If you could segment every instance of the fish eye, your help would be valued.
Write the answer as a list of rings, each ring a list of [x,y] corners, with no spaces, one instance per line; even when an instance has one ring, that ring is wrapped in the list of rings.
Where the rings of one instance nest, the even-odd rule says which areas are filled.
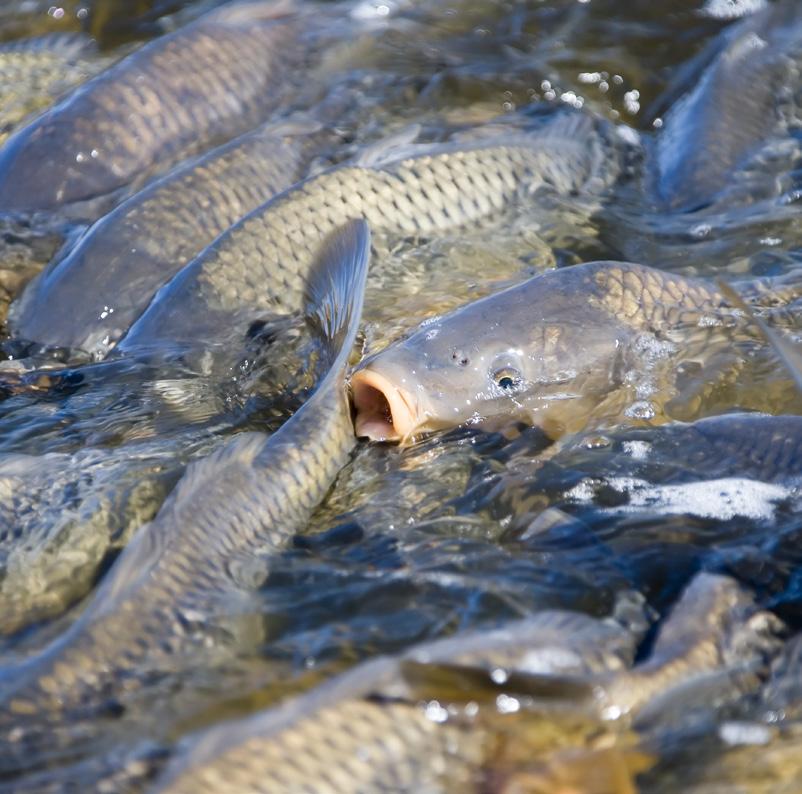
[[[522,383],[522,375],[517,369],[507,366],[499,369],[494,372],[492,377],[497,386],[501,389],[508,392],[514,391]]]
[[[458,350],[453,350],[451,356],[453,362],[459,366],[464,367],[470,363],[470,359],[462,351]]]

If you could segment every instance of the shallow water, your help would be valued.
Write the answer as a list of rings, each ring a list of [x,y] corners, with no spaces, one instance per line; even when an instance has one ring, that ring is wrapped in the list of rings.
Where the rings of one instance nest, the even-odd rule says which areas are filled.
[[[802,628],[799,539],[802,420],[723,417],[701,438],[681,424],[662,427],[626,410],[590,418],[585,433],[553,443],[534,428],[456,429],[400,447],[360,442],[308,529],[285,551],[231,559],[227,575],[246,595],[228,605],[203,662],[159,678],[101,714],[62,725],[69,749],[33,743],[23,768],[1,772],[0,791],[92,788],[103,779],[111,790],[143,790],[183,736],[196,728],[266,707],[370,656],[401,651],[415,643],[557,607],[606,617],[624,592],[642,592],[656,615],[663,615],[698,569],[730,573],[749,586],[797,632]],[[314,383],[315,347],[296,322],[242,339],[225,339],[241,357],[225,378],[210,377],[201,357],[163,349],[157,356],[60,369],[60,352],[44,352],[5,338],[0,398],[0,688],[12,686],[17,665],[75,620],[136,528],[152,518],[186,465],[243,429],[275,430],[301,403]],[[421,124],[420,139],[435,141],[533,102],[588,108],[631,131],[648,156],[668,106],[699,75],[691,60],[730,22],[701,14],[702,1],[536,0],[363,3],[325,6],[339,21],[328,32],[324,62],[297,91],[291,110],[313,112],[325,74],[327,102],[343,104],[337,124],[346,141],[317,166],[340,161],[412,123]],[[628,178],[602,199],[544,196],[489,224],[439,237],[377,238],[356,360],[401,338],[420,322],[552,268],[598,259],[629,260],[711,280],[775,279],[766,288],[789,287],[781,300],[764,302],[791,341],[798,342],[802,249],[797,217],[800,194],[799,134],[792,131],[720,201],[695,213],[668,215],[640,197],[643,162],[635,158]],[[801,671],[791,663],[791,672],[778,670],[770,695],[745,697],[705,723],[655,741],[658,760],[640,779],[644,791],[793,790],[802,775],[790,749],[798,730],[798,695],[782,681]],[[150,37],[184,23],[216,2],[86,2],[57,4],[13,0],[0,8],[0,41],[50,33],[84,31],[98,38],[101,52],[88,55],[86,75]],[[687,385],[717,383],[676,413],[688,422],[739,411],[799,414],[802,399],[774,353],[757,339],[741,343],[734,360],[685,376]],[[0,308],[81,229],[45,220],[0,228]],[[531,727],[505,728],[509,745],[537,746],[537,715]],[[569,725],[549,747],[587,749],[582,733]],[[644,395],[656,373],[645,356],[643,370],[633,373],[633,394]],[[30,99],[37,109],[53,99],[46,92]]]

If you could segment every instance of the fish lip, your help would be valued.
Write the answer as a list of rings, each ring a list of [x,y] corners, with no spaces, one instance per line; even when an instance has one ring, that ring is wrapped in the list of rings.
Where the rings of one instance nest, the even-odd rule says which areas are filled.
[[[370,368],[356,370],[351,378],[351,392],[356,413],[355,420],[355,435],[377,441],[402,441],[410,437],[420,423],[414,400],[410,393],[394,384],[389,378]]]

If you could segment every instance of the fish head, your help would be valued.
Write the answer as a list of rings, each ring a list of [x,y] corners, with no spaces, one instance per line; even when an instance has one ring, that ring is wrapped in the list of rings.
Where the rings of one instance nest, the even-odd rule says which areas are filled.
[[[364,360],[351,378],[357,436],[382,441],[405,441],[423,433],[465,424],[492,427],[512,421],[525,421],[549,429],[549,423],[561,421],[560,412],[609,381],[609,372],[618,347],[616,329],[603,322],[594,322],[593,314],[576,294],[569,299],[578,305],[572,308],[560,294],[550,307],[544,290],[532,290],[529,283],[477,301],[450,314],[427,321],[409,337]]]

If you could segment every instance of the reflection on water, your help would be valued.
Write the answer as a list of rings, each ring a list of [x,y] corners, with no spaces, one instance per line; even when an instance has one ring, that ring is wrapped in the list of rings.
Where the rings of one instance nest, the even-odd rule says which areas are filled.
[[[55,728],[22,713],[0,719],[0,791],[86,789],[143,791],[191,731],[271,707],[375,655],[400,653],[417,643],[558,608],[603,618],[616,612],[626,594],[641,593],[656,627],[699,569],[727,573],[755,592],[758,606],[772,609],[795,635],[802,629],[799,540],[802,463],[802,399],[780,361],[756,331],[721,354],[683,369],[673,415],[686,421],[664,425],[624,412],[590,418],[583,433],[554,441],[537,429],[513,423],[492,429],[460,428],[431,435],[405,447],[360,443],[304,533],[286,549],[230,556],[225,574],[238,590],[208,625],[190,665],[148,670],[141,683],[123,679],[101,704],[58,713]],[[274,117],[299,112],[313,115],[323,96],[343,142],[308,170],[313,174],[414,123],[423,141],[438,141],[535,102],[590,110],[625,128],[633,150],[624,177],[604,198],[546,193],[490,223],[439,235],[377,236],[356,360],[405,336],[421,322],[545,271],[593,260],[631,260],[686,276],[730,280],[792,344],[798,343],[801,266],[798,107],[790,98],[787,124],[711,201],[689,213],[665,212],[647,193],[656,138],[670,121],[669,108],[698,81],[721,47],[716,36],[733,22],[700,13],[702,0],[613,0],[368,2],[321,4],[330,23],[318,40],[323,60]],[[203,342],[64,369],[68,354],[5,338],[0,384],[0,691],[10,690],[26,661],[78,618],[131,536],[155,514],[187,465],[243,430],[275,431],[302,403],[316,382],[319,351],[299,321],[269,317],[251,326],[247,339],[224,333],[225,372],[212,368]],[[498,762],[476,785],[502,791],[630,792],[647,791],[795,791],[799,786],[799,642],[790,641],[763,687],[685,725],[642,736],[565,711],[560,717],[527,708],[496,727]],[[178,27],[218,2],[53,2],[2,3],[0,45],[0,137],[145,40]],[[74,244],[83,227],[38,217],[3,220],[0,230],[0,307],[4,319],[10,302],[59,249]],[[634,392],[655,374],[646,365],[633,374]],[[651,653],[655,627],[640,646],[639,660]],[[20,40],[53,34],[66,37],[21,46]]]

